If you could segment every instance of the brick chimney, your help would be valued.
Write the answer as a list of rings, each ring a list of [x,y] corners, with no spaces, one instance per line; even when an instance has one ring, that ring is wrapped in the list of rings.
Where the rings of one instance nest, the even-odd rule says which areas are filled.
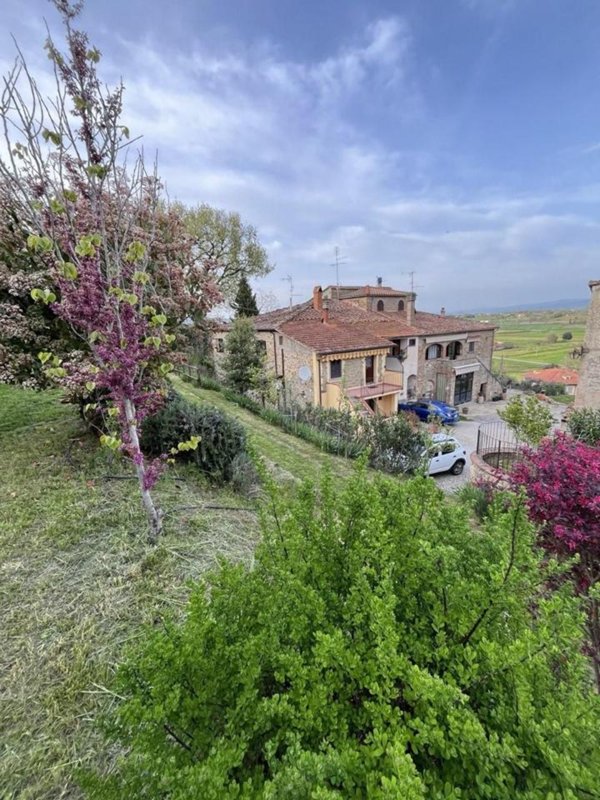
[[[322,289],[320,285],[314,287],[313,292],[313,309],[318,310],[322,310],[323,303],[322,296]]]
[[[326,298],[322,303],[322,309],[323,313],[322,320],[323,323],[328,323],[329,321],[329,302]]]
[[[378,276],[376,280],[377,282],[377,286],[380,287],[383,285],[383,278],[379,276]]]

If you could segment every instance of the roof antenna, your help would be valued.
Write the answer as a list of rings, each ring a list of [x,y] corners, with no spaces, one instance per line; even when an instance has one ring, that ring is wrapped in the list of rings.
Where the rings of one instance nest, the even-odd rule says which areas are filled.
[[[400,273],[403,275],[409,275],[410,279],[411,293],[414,293],[415,288],[420,288],[420,285],[416,285],[415,282],[415,276],[416,272],[417,271],[413,270],[412,271],[404,272]]]
[[[335,245],[334,251],[334,255],[335,261],[329,266],[334,266],[336,270],[336,277],[337,299],[339,302],[340,296],[339,268],[340,264],[346,263],[346,258],[340,258],[339,251],[339,247]]]
[[[293,306],[293,297],[297,296],[294,292],[294,287],[293,280],[292,276],[288,274],[288,275],[280,280],[287,281],[289,284],[289,304],[290,310]]]

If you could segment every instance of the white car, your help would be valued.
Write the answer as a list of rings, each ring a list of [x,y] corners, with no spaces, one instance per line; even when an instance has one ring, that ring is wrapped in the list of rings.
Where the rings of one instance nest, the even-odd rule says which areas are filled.
[[[438,433],[431,436],[431,444],[428,449],[426,457],[429,459],[428,474],[432,475],[445,472],[450,472],[454,475],[460,475],[463,471],[466,464],[467,452],[461,443],[455,438],[443,433]]]

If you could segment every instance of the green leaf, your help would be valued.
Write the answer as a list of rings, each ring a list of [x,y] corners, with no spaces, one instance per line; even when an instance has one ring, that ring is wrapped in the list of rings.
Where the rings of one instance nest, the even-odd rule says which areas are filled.
[[[62,141],[60,134],[54,131],[47,129],[42,130],[42,136],[46,142],[51,141],[54,145],[59,146]]]
[[[85,387],[87,391],[92,392],[94,391],[96,387],[96,383],[93,381],[88,381],[85,383]]]
[[[38,358],[42,364],[45,364],[52,356],[53,355],[49,352],[45,351],[42,351],[38,353]]]
[[[146,252],[146,246],[141,242],[136,240],[130,243],[124,258],[125,261],[131,263],[139,261],[143,258]],[[141,274],[140,272],[135,274]]]
[[[167,318],[165,314],[161,313],[156,315],[155,315],[151,318],[151,322],[156,325],[165,325],[167,321]]]
[[[147,273],[139,271],[135,271],[133,275],[133,281],[143,285],[147,284],[150,279],[149,275]]]
[[[60,267],[62,275],[67,279],[71,280],[75,280],[78,276],[78,272],[76,266],[71,261],[67,261],[62,263]]]

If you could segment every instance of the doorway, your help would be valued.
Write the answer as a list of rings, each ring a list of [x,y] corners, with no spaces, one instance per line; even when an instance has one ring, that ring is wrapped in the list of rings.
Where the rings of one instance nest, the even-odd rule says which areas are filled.
[[[365,359],[365,382],[368,384],[374,383],[374,356],[367,356]]]
[[[473,384],[473,379],[474,373],[470,372],[464,374],[458,375],[455,382],[454,405],[470,402],[472,400]]]

